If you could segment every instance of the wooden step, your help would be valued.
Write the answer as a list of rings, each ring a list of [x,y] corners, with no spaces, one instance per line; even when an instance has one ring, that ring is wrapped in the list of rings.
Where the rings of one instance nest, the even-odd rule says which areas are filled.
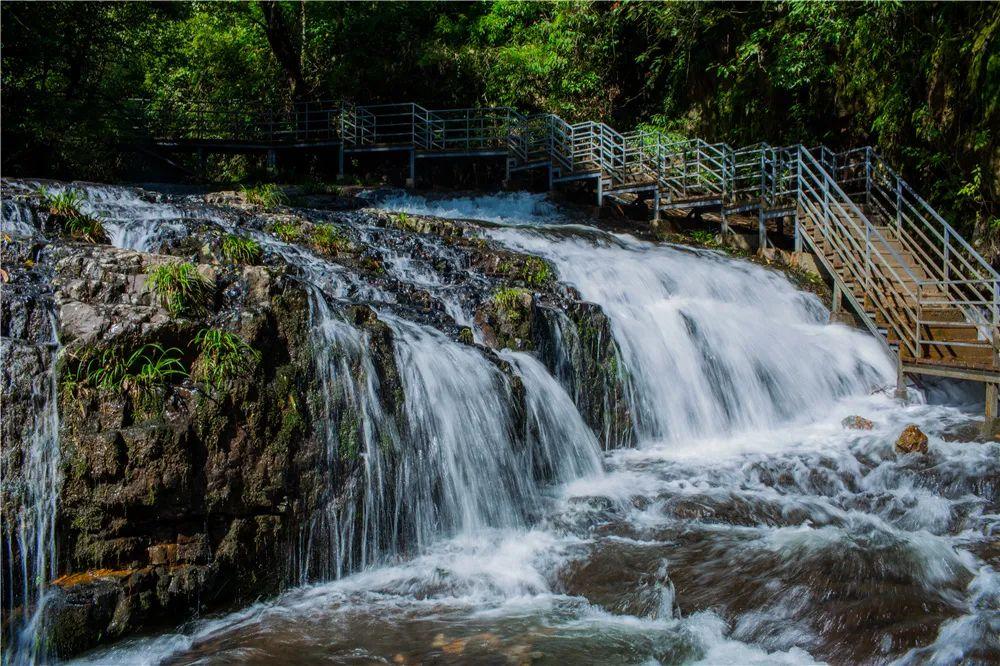
[[[992,350],[988,348],[975,347],[953,346],[940,343],[934,343],[922,342],[922,358],[944,361],[968,367],[989,368],[998,368],[994,363],[994,355]],[[902,353],[904,360],[915,358],[907,350]]]

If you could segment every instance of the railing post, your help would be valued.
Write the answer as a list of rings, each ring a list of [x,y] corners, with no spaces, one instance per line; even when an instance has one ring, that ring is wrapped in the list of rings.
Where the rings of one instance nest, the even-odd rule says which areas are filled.
[[[696,146],[696,183],[700,183],[702,179],[701,154],[701,147],[699,142]]]
[[[871,229],[869,225],[865,225],[865,287],[866,295],[871,293],[872,286],[871,281]]]
[[[829,200],[829,184],[830,178],[828,174],[823,174],[822,183],[823,181],[823,209],[824,223],[823,234],[825,239],[830,243],[831,218]]]
[[[682,166],[682,188],[684,196],[686,197],[688,192],[688,171],[687,166],[688,160],[686,146],[681,152]]]
[[[902,180],[896,175],[896,216],[897,234],[901,239],[902,233],[901,225],[902,226],[901,204],[902,194]]]
[[[946,226],[944,230],[944,244],[942,256],[943,258],[943,269],[942,273],[945,284],[945,293],[950,297],[951,286],[948,282],[950,279],[950,227]]]
[[[799,212],[802,207],[802,199],[803,195],[802,188],[802,145],[796,145],[796,203],[794,215],[794,252],[798,253],[802,253],[802,242],[800,216]]]
[[[871,147],[866,145],[865,156],[865,184],[866,188],[865,195],[865,204],[870,206],[871,202]]]

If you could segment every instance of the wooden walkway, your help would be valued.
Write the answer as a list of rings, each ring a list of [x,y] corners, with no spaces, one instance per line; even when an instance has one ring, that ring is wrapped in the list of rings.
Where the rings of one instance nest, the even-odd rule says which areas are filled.
[[[609,199],[650,201],[657,219],[662,211],[700,209],[719,213],[724,231],[731,216],[756,217],[760,248],[768,246],[766,220],[778,217],[794,218],[796,250],[811,249],[834,281],[834,310],[848,304],[898,361],[900,390],[905,375],[937,375],[986,383],[986,430],[996,428],[1000,376],[1000,275],[869,146],[836,154],[825,147],[755,145],[739,148],[697,139],[678,141],[654,131],[620,133],[602,122],[568,123],[552,114],[526,116],[511,108],[430,109],[411,103],[360,106],[328,101],[300,105],[282,112],[229,109],[197,104],[175,109],[139,107],[133,114],[136,131],[158,146],[204,150],[327,146],[337,148],[341,175],[347,154],[399,151],[409,154],[410,178],[415,178],[417,160],[438,157],[504,157],[508,174],[535,169],[547,171],[550,188],[572,181],[593,180],[598,205]]]

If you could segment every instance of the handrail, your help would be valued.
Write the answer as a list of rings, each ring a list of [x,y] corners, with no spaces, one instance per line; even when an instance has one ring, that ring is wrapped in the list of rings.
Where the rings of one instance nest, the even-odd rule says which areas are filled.
[[[267,142],[337,140],[343,150],[397,148],[432,153],[480,151],[506,155],[508,165],[548,165],[551,178],[598,178],[598,198],[609,190],[654,189],[658,206],[661,198],[721,205],[724,229],[726,211],[758,210],[762,245],[768,242],[764,225],[765,211],[796,211],[796,234],[801,233],[800,217],[809,221],[878,314],[912,356],[920,358],[923,344],[943,345],[926,337],[922,328],[937,322],[923,310],[939,310],[942,303],[959,308],[965,321],[986,329],[982,343],[961,342],[965,345],[989,344],[1000,351],[1000,274],[869,146],[837,153],[825,146],[773,146],[765,142],[735,148],[723,142],[711,143],[699,138],[679,139],[654,130],[618,131],[603,122],[585,121],[570,124],[555,114],[525,115],[510,107],[431,109],[411,102],[362,105],[324,100],[292,105],[278,112],[264,107],[229,107],[198,103],[141,106],[137,124],[149,125],[158,118],[179,139],[216,140],[227,135]],[[892,308],[881,301],[894,298]]]

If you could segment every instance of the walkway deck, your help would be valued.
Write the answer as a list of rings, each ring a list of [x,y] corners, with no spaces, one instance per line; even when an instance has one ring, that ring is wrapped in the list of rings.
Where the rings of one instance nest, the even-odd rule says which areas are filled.
[[[594,180],[598,205],[607,198],[626,199],[644,196],[652,200],[655,216],[667,209],[707,209],[719,212],[726,231],[728,215],[757,216],[760,248],[769,245],[765,220],[783,216],[794,218],[796,250],[806,246],[815,253],[835,284],[834,309],[846,302],[898,360],[900,385],[905,374],[937,375],[985,382],[987,389],[986,428],[996,427],[1000,376],[1000,275],[869,146],[836,154],[825,147],[755,145],[741,148],[696,139],[677,141],[655,131],[620,133],[602,122],[570,123],[552,114],[526,116],[511,108],[428,109],[412,103],[361,106],[322,100],[281,112],[260,112],[193,104],[180,109],[139,109],[134,127],[157,146],[193,149],[266,149],[328,146],[338,149],[340,174],[344,172],[344,155],[401,150],[410,154],[410,179],[415,177],[416,159],[435,157],[505,157],[508,174],[531,169],[546,170],[551,188],[569,181]]]

